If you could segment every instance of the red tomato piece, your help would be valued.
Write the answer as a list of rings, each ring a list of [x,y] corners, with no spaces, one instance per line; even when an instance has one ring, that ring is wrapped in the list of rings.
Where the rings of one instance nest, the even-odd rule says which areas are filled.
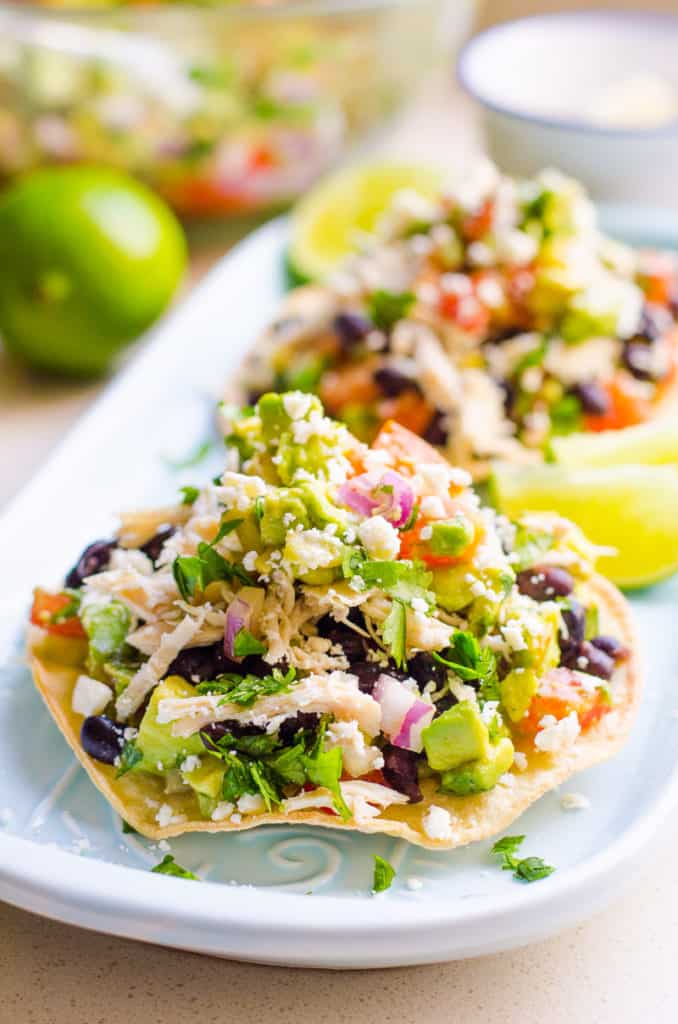
[[[550,671],[543,680],[538,694],[533,698],[527,715],[519,724],[519,730],[533,737],[539,729],[539,724],[544,716],[550,715],[559,720],[564,719],[573,711],[577,714],[581,729],[586,730],[610,710],[610,704],[602,688],[591,689],[585,688],[574,672],[566,668],[557,668]]]
[[[71,617],[59,622],[53,622],[53,617],[68,606],[72,599],[68,594],[62,593],[53,594],[38,588],[34,592],[34,599],[30,617],[31,622],[50,633],[62,636],[82,638],[86,635],[78,617]]]

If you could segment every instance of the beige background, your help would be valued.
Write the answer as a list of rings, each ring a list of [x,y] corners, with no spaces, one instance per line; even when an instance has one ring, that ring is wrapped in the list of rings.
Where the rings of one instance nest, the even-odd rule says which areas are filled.
[[[675,851],[678,847],[678,816],[674,816],[638,865],[638,876],[619,896],[614,906],[588,923],[535,947],[480,960],[415,969],[343,974],[287,970],[236,964],[82,932],[0,904],[0,1022],[23,1024],[174,1024],[179,1021],[306,1024],[345,1022],[440,1024],[555,1024],[676,1024],[678,1020],[678,889]],[[72,423],[101,389],[95,385],[76,387],[38,381],[9,366],[0,354],[0,504],[28,479]],[[455,154],[478,145],[478,134],[469,105],[434,86],[387,143],[387,148],[425,155]],[[481,23],[536,10],[593,5],[552,0],[488,0],[480,17]],[[678,11],[678,3],[654,0],[653,6]],[[205,256],[193,269],[197,276],[209,260]],[[616,6],[646,6],[617,0]]]

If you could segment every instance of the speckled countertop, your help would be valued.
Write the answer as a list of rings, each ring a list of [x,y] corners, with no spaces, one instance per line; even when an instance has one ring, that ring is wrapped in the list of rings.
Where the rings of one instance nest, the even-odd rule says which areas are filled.
[[[583,926],[548,941],[512,953],[453,964],[387,971],[342,973],[301,971],[238,964],[90,933],[39,918],[0,903],[0,1022],[6,1024],[174,1024],[179,1022],[308,1024],[363,1021],[373,1024],[625,1024],[678,1024],[678,897],[674,851],[678,848],[678,815],[638,865],[638,875],[610,909]],[[38,383],[5,366],[0,353],[0,437],[3,447],[0,504],[26,481],[70,425],[98,393],[99,387],[73,388]],[[460,153],[477,142],[466,107],[437,93],[403,125],[393,149],[422,157],[435,152]]]

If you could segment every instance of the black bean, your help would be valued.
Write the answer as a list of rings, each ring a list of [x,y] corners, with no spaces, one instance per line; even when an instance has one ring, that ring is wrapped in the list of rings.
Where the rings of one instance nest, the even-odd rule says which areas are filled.
[[[630,340],[625,344],[622,357],[623,364],[636,379],[648,381],[657,379],[664,374],[657,374],[652,365],[652,352],[651,345],[643,341]]]
[[[421,652],[408,661],[408,671],[411,678],[415,679],[422,689],[428,682],[433,681],[438,689],[446,680],[447,668],[433,658],[432,654],[425,652]]]
[[[610,398],[606,391],[596,381],[592,381],[579,382],[572,390],[572,393],[579,401],[584,412],[591,415],[604,415],[610,410]]]
[[[115,722],[105,715],[88,716],[82,724],[80,736],[81,744],[86,753],[94,759],[107,764],[113,764],[124,746],[124,727]]]
[[[395,367],[387,365],[384,365],[375,370],[373,374],[373,379],[385,397],[397,397],[406,391],[410,390],[416,392],[420,392],[419,386],[415,380]]]
[[[412,803],[420,802],[423,798],[418,782],[417,756],[414,752],[390,745],[386,745],[383,750],[384,764],[382,770],[385,779],[389,786],[397,791],[406,795]]]
[[[297,733],[301,730],[311,731],[317,729],[320,721],[320,715],[313,713],[298,712],[297,714],[284,720],[279,729],[279,738],[283,744],[291,744]]]
[[[556,597],[565,597],[572,593],[574,582],[571,574],[566,570],[556,566],[535,566],[518,573],[517,582],[520,592],[530,597],[536,601],[543,601],[550,600]]]
[[[350,664],[357,661],[363,661],[365,657],[365,642],[363,637],[344,623],[336,621],[329,616],[325,616],[318,624],[319,635],[331,641],[333,645],[339,645]]]
[[[424,432],[423,437],[428,443],[437,446],[442,446],[446,444],[449,436],[448,421],[448,417],[439,410],[436,410],[429,424]]]
[[[246,657],[239,663],[226,658],[222,641],[206,646],[187,648],[180,652],[170,665],[166,673],[167,676],[178,675],[190,682],[198,682],[213,680],[226,673],[251,674],[262,677],[271,673],[272,667],[263,661],[261,657],[254,655]],[[285,666],[279,666],[285,672]]]
[[[361,692],[371,695],[378,678],[386,670],[375,662],[368,662],[364,661],[355,663],[351,665],[351,673],[357,676]]]
[[[355,312],[338,313],[333,322],[333,329],[343,347],[350,348],[363,341],[373,328],[372,323],[364,316]]]
[[[87,546],[80,556],[76,564],[66,576],[65,585],[70,588],[76,589],[82,586],[83,580],[87,577],[103,571],[108,567],[112,551],[118,547],[118,542],[114,540],[98,540]]]
[[[584,607],[577,601],[571,599],[568,608],[561,609],[561,616],[567,632],[561,631],[559,635],[559,642],[561,653],[561,663],[569,667],[574,665],[585,636],[586,614]]]
[[[606,653],[588,641],[584,641],[580,648],[575,667],[581,671],[591,674],[606,680],[609,680],[614,672],[615,664],[614,660]]]
[[[606,654],[616,662],[624,660],[629,656],[629,649],[624,645],[615,637],[607,635],[600,635],[591,639],[591,644]]]
[[[150,540],[140,547],[140,550],[148,556],[155,565],[161,553],[165,543],[176,531],[175,526],[167,526],[158,531]]]
[[[660,305],[652,303],[646,303],[642,310],[636,336],[651,342],[657,340],[671,328],[672,324],[672,317],[666,308]]]

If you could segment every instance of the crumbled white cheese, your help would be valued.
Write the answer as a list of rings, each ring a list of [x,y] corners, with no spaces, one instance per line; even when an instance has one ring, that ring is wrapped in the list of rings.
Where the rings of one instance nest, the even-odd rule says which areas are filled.
[[[427,540],[431,539],[433,531],[431,525],[426,525],[421,529],[420,534],[420,538],[423,540]]]
[[[398,556],[400,549],[400,539],[397,531],[384,517],[377,515],[362,522],[358,528],[358,536],[371,558],[378,560],[393,560]]]
[[[450,813],[445,809],[436,805],[432,805],[423,816],[422,823],[427,836],[433,840],[439,840],[443,841],[452,839],[453,835],[452,820]]]
[[[242,819],[242,815],[239,813],[233,813],[230,818],[230,821],[235,824],[237,824],[241,823]]]
[[[112,689],[104,683],[89,676],[83,674],[78,676],[72,695],[71,702],[72,709],[75,713],[87,717],[101,714],[114,696]]]
[[[383,756],[378,748],[367,744],[357,722],[353,721],[345,722],[338,721],[330,724],[326,731],[324,744],[326,751],[340,746],[343,756],[343,765],[348,774],[354,777],[359,777],[373,770],[383,767],[384,761]]]
[[[189,755],[184,760],[180,766],[180,770],[185,773],[197,770],[201,764],[201,758],[197,755]]]
[[[158,843],[158,847],[160,851],[166,853],[171,851],[171,847],[168,841],[162,838]]]
[[[172,808],[168,803],[162,803],[155,816],[156,822],[163,828],[167,826],[172,822],[174,815]]]
[[[416,891],[420,890],[423,886],[423,882],[419,879],[415,877],[408,877],[405,883],[408,890],[412,891]]]
[[[528,765],[528,761],[527,757],[523,752],[519,751],[514,751],[514,757],[513,764],[518,771],[523,771],[527,769]]]
[[[443,519],[445,516],[445,507],[440,497],[433,495],[422,497],[420,504],[420,510],[422,515],[431,519]]]
[[[264,800],[260,794],[245,794],[237,800],[237,807],[239,812],[246,815],[257,814],[263,813],[265,806]]]
[[[248,572],[254,572],[256,569],[256,565],[258,556],[258,552],[255,550],[251,550],[245,554],[242,560],[243,567]]]
[[[485,724],[489,726],[493,721],[498,711],[499,705],[499,701],[486,701],[483,706],[480,712],[480,717]]]
[[[233,803],[224,801],[220,801],[211,813],[211,820],[215,821],[219,821],[230,818],[235,808]]]
[[[516,620],[512,620],[500,627],[504,638],[511,651],[516,652],[526,650],[528,646],[525,639],[523,629],[520,623]]]
[[[306,572],[339,564],[343,548],[341,541],[337,538],[323,530],[313,528],[305,530],[301,529],[288,534],[285,546],[285,558],[287,562],[295,566],[302,572]]]
[[[536,238],[526,232],[514,228],[510,228],[495,232],[495,244],[498,258],[500,262],[515,265],[526,264],[531,262],[537,254],[538,244]]]
[[[563,794],[560,799],[560,804],[563,810],[571,811],[572,810],[586,810],[590,808],[591,804],[589,799],[582,794],[572,792]]]
[[[311,395],[297,391],[288,393],[283,396],[283,406],[288,416],[293,420],[298,420],[303,418],[308,413],[311,403]]]
[[[560,720],[551,715],[544,716],[539,723],[539,729],[534,740],[535,747],[540,750],[553,753],[563,750],[572,744],[580,733],[580,724],[576,712],[572,711],[568,716]]]
[[[411,600],[410,604],[413,611],[425,614],[428,612],[429,607],[425,599],[420,597],[415,597]]]

